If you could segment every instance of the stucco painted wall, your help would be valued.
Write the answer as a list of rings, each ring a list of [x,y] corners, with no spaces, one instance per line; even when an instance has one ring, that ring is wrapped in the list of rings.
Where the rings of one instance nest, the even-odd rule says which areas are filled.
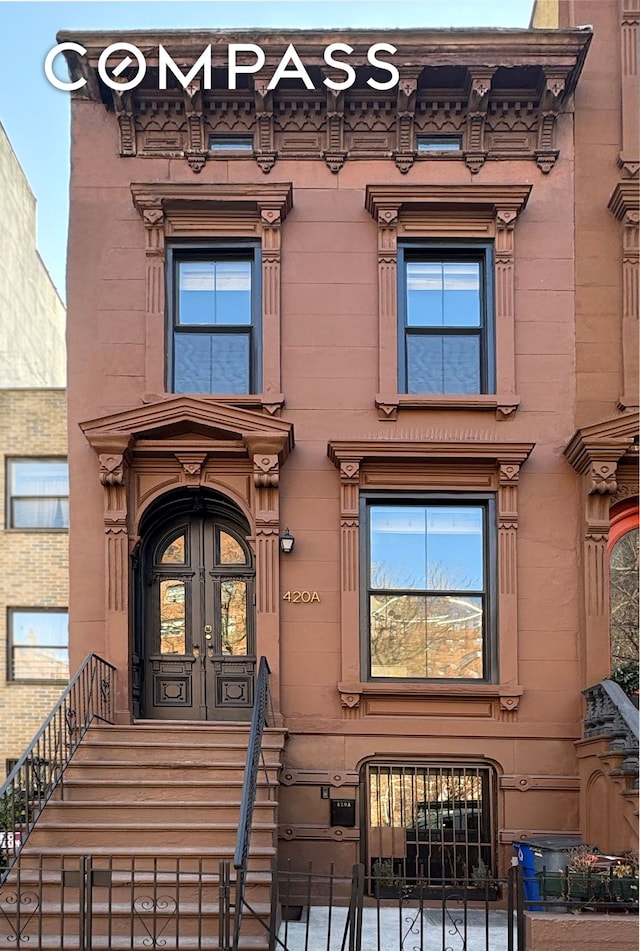
[[[64,333],[65,329],[65,309],[36,248],[36,201],[4,130],[0,124],[0,218],[3,230],[2,254],[0,258],[0,387],[25,387],[64,386],[66,381]]]

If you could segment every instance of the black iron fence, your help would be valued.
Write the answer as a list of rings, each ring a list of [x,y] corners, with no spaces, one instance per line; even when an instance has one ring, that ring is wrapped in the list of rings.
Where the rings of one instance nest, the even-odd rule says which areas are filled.
[[[230,890],[223,887],[225,879],[220,867],[225,864],[228,883],[228,863],[200,858],[150,858],[143,856],[82,856],[72,855],[31,857],[23,854],[0,888],[0,948],[79,951],[156,948],[177,951],[227,948],[231,913]]]
[[[243,882],[233,872],[232,862],[201,858],[151,858],[144,856],[42,856],[33,859],[25,853],[0,888],[0,948],[66,951],[111,951],[161,948],[165,951],[232,951],[239,946],[264,951],[524,951],[525,911],[581,912],[633,912],[602,895],[586,903],[566,892],[545,896],[544,876],[535,878],[540,891],[533,895],[520,867],[511,868],[505,878],[487,880],[482,891],[472,880],[455,883],[407,879],[382,893],[359,864],[348,875],[339,875],[333,867],[321,874],[310,865],[306,870],[278,869],[245,875]],[[244,912],[237,928],[240,901]]]
[[[487,878],[481,887],[472,879],[452,883],[447,879],[404,878],[382,884],[380,880],[365,874],[365,865],[355,865],[349,877],[336,875],[333,867],[326,875],[318,875],[310,865],[306,871],[279,870],[278,883],[281,922],[271,930],[269,949],[284,951],[400,951],[524,951],[524,918],[520,870],[514,867],[504,879]]]
[[[406,882],[394,897],[366,896],[372,884],[364,874],[364,865],[355,865],[350,876],[340,876],[331,868],[328,872],[277,870],[245,877],[241,934],[235,937],[240,880],[232,874],[231,863],[197,858],[150,858],[142,856],[41,856],[36,859],[24,854],[0,888],[0,948],[76,951],[159,948],[169,951],[231,951],[236,945],[269,951],[514,951],[525,951],[519,941],[516,874],[491,886],[505,890],[498,907],[488,891],[482,900],[462,883],[456,889],[444,885],[436,898],[431,883],[428,897],[419,882]]]
[[[76,748],[94,719],[109,723],[113,723],[114,684],[115,667],[91,653],[86,659],[65,690],[54,708],[0,789],[0,882],[4,879],[20,852],[42,809],[63,777],[67,765]]]

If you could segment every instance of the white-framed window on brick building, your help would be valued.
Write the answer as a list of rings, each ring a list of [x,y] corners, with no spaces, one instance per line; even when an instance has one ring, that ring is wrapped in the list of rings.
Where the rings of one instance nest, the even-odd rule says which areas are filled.
[[[69,481],[67,460],[58,458],[15,458],[7,460],[7,527],[11,529],[30,530],[67,530],[69,525]]]
[[[8,633],[7,658],[8,663],[7,676],[8,681],[31,682],[63,682],[68,680],[69,670],[68,647],[68,613],[66,609],[52,608],[21,607],[8,609],[7,628]]]

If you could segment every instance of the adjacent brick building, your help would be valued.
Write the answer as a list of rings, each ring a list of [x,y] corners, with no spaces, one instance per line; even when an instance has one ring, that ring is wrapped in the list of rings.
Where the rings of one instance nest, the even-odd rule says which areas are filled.
[[[0,272],[0,493],[2,500],[0,547],[2,574],[0,582],[0,758],[3,768],[18,759],[52,707],[68,677],[67,632],[68,583],[67,438],[64,331],[65,309],[36,250],[35,200],[9,142],[0,125],[0,211],[6,234]]]
[[[610,674],[607,545],[610,506],[637,496],[637,382],[631,351],[637,305],[637,160],[619,134],[633,101],[619,56],[621,30],[638,28],[613,0],[583,14],[563,3],[553,29],[349,32],[356,81],[344,91],[329,87],[345,75],[323,63],[323,49],[345,36],[328,32],[255,32],[250,40],[265,52],[265,65],[229,91],[224,66],[231,32],[66,35],[88,51],[68,54],[73,78],[86,81],[74,94],[69,271],[69,430],[71,473],[71,659],[75,668],[91,650],[116,665],[119,721],[244,721],[250,716],[256,658],[267,656],[276,718],[287,730],[279,800],[280,855],[348,870],[354,861],[450,877],[482,867],[504,872],[516,838],[537,833],[598,834],[585,801],[588,782],[611,784],[605,770],[582,775],[575,749],[583,734],[583,691]],[[101,50],[123,39],[146,50],[147,76],[135,89],[112,91],[96,75]],[[159,90],[157,50],[161,44],[184,70],[213,45],[213,89],[194,77],[184,90],[176,77]],[[289,43],[294,43],[314,88],[292,78],[271,90],[268,84]],[[366,50],[382,39],[397,47],[398,83],[380,90],[389,74],[366,63]],[[597,845],[626,848],[633,832],[622,820]],[[603,229],[608,238],[594,254],[593,235]],[[292,553],[280,550],[286,534],[296,537]],[[620,814],[634,797],[615,793]]]

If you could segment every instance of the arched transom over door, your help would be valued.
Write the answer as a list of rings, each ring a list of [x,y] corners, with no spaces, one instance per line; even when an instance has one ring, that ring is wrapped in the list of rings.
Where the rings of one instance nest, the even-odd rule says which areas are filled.
[[[202,510],[175,518],[153,533],[145,547],[143,614],[144,646],[145,715],[154,719],[247,720],[251,714],[255,665],[254,558],[246,541],[248,531],[238,512],[238,520]]]

